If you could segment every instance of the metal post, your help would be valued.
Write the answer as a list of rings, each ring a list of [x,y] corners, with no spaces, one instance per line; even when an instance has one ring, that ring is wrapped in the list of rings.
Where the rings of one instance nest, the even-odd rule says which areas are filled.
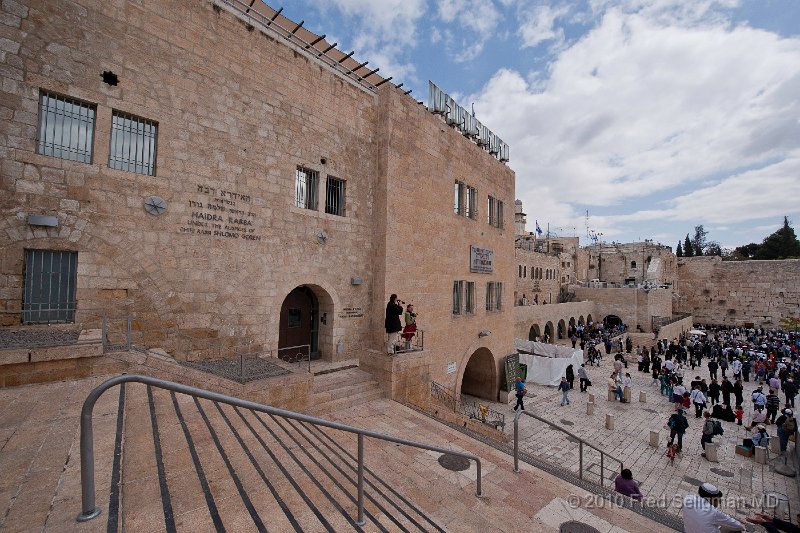
[[[105,354],[107,350],[106,347],[106,340],[107,320],[106,315],[104,310],[102,318],[101,332],[102,352]]]
[[[600,477],[600,481],[601,487],[604,486],[604,456],[603,452],[600,452],[601,455],[600,460],[601,473]]]
[[[126,350],[129,351],[131,350],[131,346],[132,326],[132,317],[129,315],[127,318],[127,329],[126,346]]]
[[[579,479],[583,480],[583,441],[579,441]]]
[[[358,434],[358,470],[357,474],[358,478],[357,485],[357,490],[358,514],[357,525],[364,526],[366,522],[364,514],[364,438],[363,434]]]
[[[518,451],[519,446],[518,444],[519,440],[518,429],[518,420],[521,413],[516,413],[514,419],[514,472],[520,472],[519,468]]]
[[[476,461],[477,486],[476,496],[481,498],[482,494],[482,485],[481,466],[481,462],[478,458]]]
[[[243,382],[244,380],[244,354],[240,352],[240,378]]]

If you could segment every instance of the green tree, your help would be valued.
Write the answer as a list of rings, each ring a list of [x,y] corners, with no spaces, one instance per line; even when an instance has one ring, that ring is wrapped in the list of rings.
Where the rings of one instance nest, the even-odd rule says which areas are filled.
[[[695,226],[693,239],[691,241],[693,247],[694,255],[698,256],[702,256],[704,254],[706,246],[706,240],[707,232],[702,224]]]
[[[706,244],[704,252],[706,256],[723,256],[723,251],[720,244],[715,241],[710,241]]]
[[[759,249],[759,245],[755,243],[751,243],[746,245],[740,246],[735,248],[733,252],[733,257],[735,260],[752,259],[755,254]]]
[[[676,250],[676,256],[679,257],[683,257],[683,251],[681,242],[679,240]]]
[[[692,242],[689,237],[689,236],[688,232],[687,234],[684,241],[684,245],[683,249],[684,257],[693,257],[694,255],[693,245]]]
[[[793,229],[789,224],[788,217],[785,216],[783,226],[778,230],[764,239],[764,240],[753,255],[753,259],[764,259],[768,260],[779,259],[783,259],[795,257],[800,257],[800,244]]]

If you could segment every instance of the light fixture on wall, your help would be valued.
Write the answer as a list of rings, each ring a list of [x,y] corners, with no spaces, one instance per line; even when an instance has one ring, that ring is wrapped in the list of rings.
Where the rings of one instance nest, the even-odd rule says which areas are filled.
[[[482,330],[484,331],[480,331],[478,335],[480,337],[478,338],[486,337],[491,335],[491,331],[487,330]]]

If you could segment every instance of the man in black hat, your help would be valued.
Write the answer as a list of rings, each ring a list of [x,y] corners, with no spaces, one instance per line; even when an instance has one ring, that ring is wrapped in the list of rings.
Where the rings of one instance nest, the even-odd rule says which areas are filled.
[[[717,508],[722,497],[722,493],[714,484],[704,483],[699,487],[698,495],[687,495],[683,501],[683,512],[684,532],[689,533],[702,533],[720,531],[720,527],[724,527],[728,531],[746,531],[746,526]]]

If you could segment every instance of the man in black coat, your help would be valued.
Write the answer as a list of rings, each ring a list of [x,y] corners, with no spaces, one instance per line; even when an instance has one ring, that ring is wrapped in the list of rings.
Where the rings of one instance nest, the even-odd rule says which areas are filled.
[[[403,312],[403,306],[397,303],[397,294],[392,294],[386,308],[385,323],[385,328],[388,335],[387,348],[387,353],[393,354],[395,350],[395,346],[399,338],[399,333],[402,329],[400,316]]]

